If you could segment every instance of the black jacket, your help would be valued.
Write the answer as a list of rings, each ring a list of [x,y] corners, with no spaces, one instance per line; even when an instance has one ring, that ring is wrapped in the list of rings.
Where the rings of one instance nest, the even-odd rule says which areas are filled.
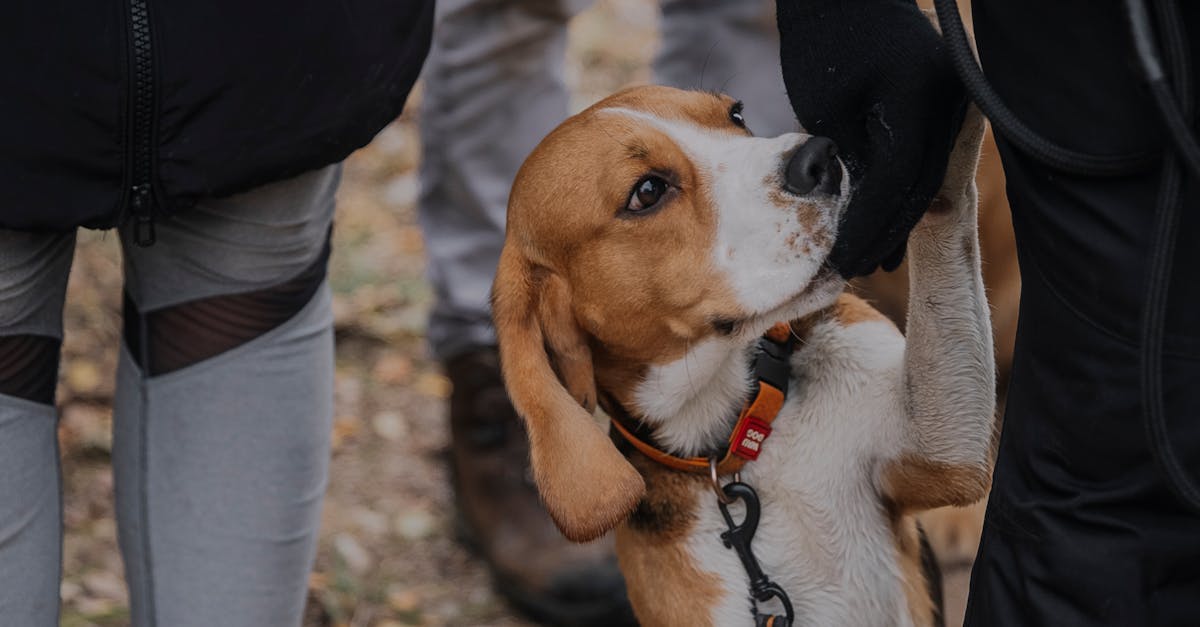
[[[433,0],[96,0],[14,0],[0,19],[0,229],[65,229],[80,225],[102,229],[132,218],[148,233],[152,218],[185,208],[201,197],[228,195],[338,161],[366,143],[400,112],[430,45]]]

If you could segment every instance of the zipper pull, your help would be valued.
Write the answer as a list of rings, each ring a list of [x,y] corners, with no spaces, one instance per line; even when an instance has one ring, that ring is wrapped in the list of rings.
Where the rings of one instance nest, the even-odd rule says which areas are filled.
[[[156,240],[155,224],[153,208],[153,199],[150,184],[139,184],[132,187],[131,209],[134,217],[134,243],[140,247],[147,247],[154,244]]]

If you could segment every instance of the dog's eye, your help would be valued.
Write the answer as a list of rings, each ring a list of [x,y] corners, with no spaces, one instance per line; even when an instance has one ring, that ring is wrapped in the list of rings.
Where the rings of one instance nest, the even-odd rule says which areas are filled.
[[[634,185],[625,210],[634,213],[643,212],[657,205],[670,188],[668,182],[659,176],[651,175],[642,178]]]
[[[732,122],[739,127],[746,128],[745,120],[743,114],[744,104],[739,100],[738,102],[734,103],[730,110],[729,115]]]

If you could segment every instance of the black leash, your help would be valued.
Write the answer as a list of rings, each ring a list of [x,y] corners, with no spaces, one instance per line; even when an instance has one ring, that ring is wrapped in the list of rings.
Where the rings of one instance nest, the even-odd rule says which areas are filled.
[[[1101,177],[1125,175],[1150,170],[1157,162],[1160,156],[1154,152],[1122,155],[1091,155],[1060,146],[1043,137],[1031,129],[1008,108],[985,78],[972,52],[955,0],[934,0],[934,5],[949,55],[958,74],[971,97],[991,122],[994,128],[1016,147],[1039,163],[1059,171],[1084,176]]]
[[[1183,194],[1183,164],[1200,181],[1200,148],[1188,125],[1193,106],[1188,47],[1180,22],[1176,0],[1154,0],[1157,21],[1165,36],[1167,69],[1158,56],[1159,43],[1155,38],[1144,0],[1124,0],[1136,54],[1156,105],[1174,147],[1161,156],[1162,169],[1140,329],[1139,369],[1143,412],[1149,446],[1171,489],[1184,504],[1200,513],[1200,488],[1180,463],[1172,445],[1166,423],[1162,377],[1162,356],[1168,295]],[[1091,155],[1061,147],[1038,135],[1008,109],[985,78],[971,50],[955,0],[933,0],[950,57],[969,94],[1001,135],[1027,156],[1045,166],[1065,173],[1094,177],[1111,177],[1145,172],[1159,160],[1159,154]],[[1175,79],[1174,93],[1168,79],[1169,75]]]
[[[1178,102],[1173,94],[1167,76],[1157,55],[1157,44],[1143,0],[1124,0],[1138,58],[1156,105],[1167,128],[1168,135],[1175,145],[1177,155],[1196,177],[1200,177],[1200,147],[1192,133],[1180,103],[1184,109],[1190,109],[1190,103],[1181,88]],[[1169,33],[1168,37],[1177,39],[1181,37],[1178,12],[1175,0],[1155,0],[1160,16],[1161,27]],[[1177,81],[1183,83],[1190,79],[1186,48],[1178,50],[1183,56],[1175,62],[1182,62],[1182,67],[1172,68]]]
[[[1181,160],[1200,178],[1200,153],[1184,119],[1190,119],[1194,109],[1194,94],[1191,82],[1190,51],[1181,25],[1175,0],[1155,2],[1158,20],[1163,30],[1167,67],[1174,79],[1174,87],[1180,106],[1171,97],[1162,68],[1153,60],[1155,47],[1144,7],[1138,3],[1139,13],[1132,8],[1135,2],[1127,0],[1139,56],[1151,81],[1151,89],[1177,146],[1177,153],[1165,155],[1157,201],[1152,249],[1149,258],[1141,328],[1142,340],[1139,353],[1143,407],[1146,414],[1145,427],[1154,458],[1180,500],[1200,512],[1200,489],[1177,458],[1167,428],[1162,386],[1162,353],[1165,331],[1165,315],[1182,203],[1184,175]]]

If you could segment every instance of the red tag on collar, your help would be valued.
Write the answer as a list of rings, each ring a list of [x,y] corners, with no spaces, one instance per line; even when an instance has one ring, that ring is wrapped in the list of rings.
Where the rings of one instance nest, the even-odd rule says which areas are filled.
[[[733,453],[739,457],[749,461],[756,460],[760,453],[762,445],[770,434],[772,430],[768,423],[759,419],[752,415],[747,415],[739,423],[736,430],[731,439]]]

